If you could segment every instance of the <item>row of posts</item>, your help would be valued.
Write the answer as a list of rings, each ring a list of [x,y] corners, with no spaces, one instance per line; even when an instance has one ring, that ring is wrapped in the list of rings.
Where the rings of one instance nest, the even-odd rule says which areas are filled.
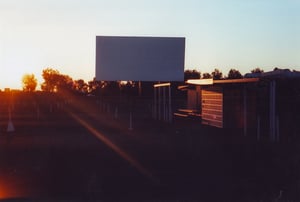
[[[152,114],[154,119],[156,120],[163,121],[171,123],[172,121],[172,115],[171,96],[171,92],[170,83],[164,83],[162,84],[155,84],[154,87],[154,102],[152,108]],[[12,103],[8,110],[8,123],[7,132],[11,132],[15,131],[15,129],[12,120],[12,110],[10,110],[14,108],[14,103]],[[49,105],[49,111],[51,114],[55,110],[63,108],[63,105],[69,103],[69,101],[63,101],[65,102],[61,102],[51,103]],[[111,113],[111,105],[97,100],[97,105],[99,106],[99,110],[102,112]],[[41,114],[39,105],[36,103],[34,103],[36,110],[36,116],[37,120],[41,120]],[[133,116],[131,111],[130,110],[129,117],[129,129],[132,130],[133,128]],[[118,107],[115,107],[114,112],[114,118],[118,120],[119,116]]]
[[[159,121],[172,122],[171,92],[170,83],[165,83],[163,84],[158,84],[154,85],[154,104],[152,108],[152,114],[154,119]],[[275,81],[271,81],[270,86],[270,95],[269,122],[270,140],[275,142],[279,142],[279,119],[275,112],[276,108],[276,85]],[[12,109],[15,109],[13,104],[8,107],[8,121],[7,132],[14,132],[15,128],[12,119]],[[111,113],[111,108],[110,104],[98,101],[97,99],[97,104],[101,112]],[[67,104],[69,102],[65,101],[64,103],[58,102],[57,101],[55,105],[51,104],[49,106],[49,112],[53,113],[54,106],[58,109],[62,108],[63,104]],[[259,115],[257,118],[257,140],[261,140],[261,119]],[[35,102],[37,120],[40,120],[40,110],[39,106]],[[130,112],[129,117],[129,129],[131,130],[133,129],[132,116],[132,112]],[[118,107],[115,107],[114,112],[114,118],[118,120],[119,116]],[[245,88],[244,90],[244,106],[247,106],[246,99],[247,96]],[[244,114],[244,121],[247,122],[246,111],[245,109]],[[247,128],[245,125],[244,131],[245,136]]]
[[[108,113],[108,114],[112,112],[112,108],[110,104],[108,103],[102,102],[98,100],[96,102],[99,107],[98,107],[100,112]],[[130,110],[129,117],[129,125],[128,129],[131,130],[133,130],[133,122],[132,113]],[[117,106],[115,106],[113,113],[114,120],[115,119],[119,119],[119,110]]]
[[[14,109],[14,103],[13,103],[9,106],[8,107],[8,121],[7,130],[5,130],[9,133],[14,132],[15,130],[15,129],[12,118],[12,112]],[[63,108],[63,103],[59,102],[55,102],[57,103],[55,105],[51,104],[53,103],[49,104],[49,112],[52,113],[54,111],[54,106],[55,108],[55,109],[59,109]],[[37,120],[40,120],[40,108],[38,104],[36,103],[34,103],[34,106],[36,110],[36,116]]]
[[[277,115],[276,114],[276,82],[274,81],[270,81],[269,92],[269,135],[270,141],[275,142],[279,142],[280,140],[279,120],[279,116]],[[262,121],[260,116],[257,116],[257,140],[260,140],[261,138],[261,121]]]
[[[12,112],[14,108],[14,106],[12,105],[8,107],[8,122],[7,129],[6,131],[10,133],[15,131],[15,128],[12,119]],[[107,103],[101,102],[98,100],[97,99],[97,104],[99,107],[100,112],[109,113],[111,113],[111,105]],[[62,109],[63,107],[63,103],[58,102],[54,104],[49,104],[49,112],[52,113],[53,113],[55,109]],[[40,106],[35,103],[36,112],[36,116],[37,120],[40,120],[41,117],[40,112]],[[129,130],[133,130],[133,121],[132,112],[130,112],[129,115]],[[119,117],[119,111],[117,105],[114,109],[114,116],[113,114],[114,119],[118,119]]]

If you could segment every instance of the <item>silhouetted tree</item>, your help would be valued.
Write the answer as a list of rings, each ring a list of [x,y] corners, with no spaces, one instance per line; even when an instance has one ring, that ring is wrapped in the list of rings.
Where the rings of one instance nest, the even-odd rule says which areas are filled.
[[[185,81],[191,79],[200,79],[201,77],[201,73],[198,71],[194,69],[195,70],[185,70],[184,73],[184,79]]]
[[[209,73],[204,73],[202,76],[203,79],[208,79],[212,78],[212,75]]]
[[[213,79],[218,80],[223,78],[222,72],[218,69],[214,69],[214,70],[211,74]]]
[[[30,92],[32,92],[36,90],[37,84],[37,80],[34,75],[35,74],[26,74],[22,77],[22,81],[23,91]]]
[[[73,80],[70,76],[61,74],[60,73],[58,70],[55,70],[51,68],[47,68],[43,70],[42,75],[44,81],[41,86],[41,88],[43,91],[50,92],[56,92],[62,90],[67,90],[71,91],[73,87]]]
[[[55,70],[51,68],[45,68],[42,73],[42,78],[43,76],[44,81],[41,86],[41,88],[43,91],[50,92],[54,92],[58,90],[59,82],[60,78],[60,74],[58,70]]]
[[[97,78],[92,79],[94,80],[88,81],[88,92],[94,94],[95,96],[97,89],[99,89],[101,86],[101,82],[99,82],[95,79]]]
[[[89,88],[87,83],[84,83],[86,82],[82,79],[78,79],[80,80],[75,80],[74,83],[74,87],[77,92],[84,93],[88,93],[88,88]]]
[[[251,73],[263,73],[265,71],[263,70],[258,67],[256,68],[252,70],[251,69]]]
[[[73,88],[73,84],[74,84],[73,80],[70,76],[66,75],[61,75],[60,73],[59,78],[59,82],[58,86],[60,90],[61,89],[71,91]]]
[[[234,69],[230,69],[230,71],[228,73],[228,77],[226,78],[231,79],[240,79],[244,77],[242,75],[238,70]]]

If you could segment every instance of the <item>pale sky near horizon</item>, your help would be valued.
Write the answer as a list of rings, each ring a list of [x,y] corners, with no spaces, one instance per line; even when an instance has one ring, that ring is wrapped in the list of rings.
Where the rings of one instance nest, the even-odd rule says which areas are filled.
[[[184,0],[180,1],[174,0],[109,0],[0,0],[0,90],[6,87],[15,88],[21,88],[21,77],[26,73],[34,73],[41,84],[42,81],[41,74],[43,69],[50,67],[70,76],[74,79],[92,80],[95,75],[95,40],[97,35],[130,36],[161,36],[186,37],[185,69],[196,69],[203,73],[212,72],[214,68],[218,68],[226,75],[231,68],[238,69],[243,75],[258,66],[267,72],[276,67],[300,70],[300,0]]]

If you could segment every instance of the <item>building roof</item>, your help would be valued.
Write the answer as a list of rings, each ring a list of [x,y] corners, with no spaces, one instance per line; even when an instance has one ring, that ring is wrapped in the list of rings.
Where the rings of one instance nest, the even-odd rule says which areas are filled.
[[[186,82],[187,84],[198,85],[210,85],[217,84],[234,83],[249,83],[258,82],[259,80],[259,78],[244,78],[240,79],[224,79],[220,80],[206,79],[195,79],[187,80]]]
[[[245,76],[245,78],[300,78],[300,72],[295,70],[291,71],[288,69],[283,69],[275,68],[274,71],[271,71],[263,73],[247,73]]]
[[[288,69],[283,69],[275,68],[274,71],[267,72],[263,73],[250,73],[246,74],[244,78],[240,79],[227,79],[215,80],[211,78],[212,79],[191,79],[186,81],[187,84],[196,85],[206,85],[221,84],[246,83],[250,83],[257,82],[262,79],[281,79],[285,78],[289,79],[293,79],[295,78],[300,79],[300,72],[295,70],[291,71]]]

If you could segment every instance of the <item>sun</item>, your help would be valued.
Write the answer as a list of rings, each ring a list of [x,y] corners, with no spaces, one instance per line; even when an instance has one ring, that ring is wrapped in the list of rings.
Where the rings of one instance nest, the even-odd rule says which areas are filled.
[[[18,69],[8,69],[5,71],[1,71],[0,76],[1,74],[1,79],[0,77],[1,83],[1,88],[19,89],[22,89],[22,78],[25,73],[22,70]]]
[[[5,69],[1,69],[0,72],[0,89],[8,88],[13,89],[21,89],[22,87],[21,80],[23,72],[21,72],[18,70]]]
[[[4,42],[6,46],[0,52],[0,89],[8,88],[13,89],[22,89],[22,77],[26,74],[33,74],[39,79],[41,76],[42,69],[45,62],[41,56],[41,51],[37,50],[36,48],[31,46],[27,44],[23,41],[18,41],[16,42],[8,39]]]
[[[33,74],[38,81],[38,87],[39,89],[40,79],[41,81],[40,74],[42,74],[38,72],[33,68],[1,68],[0,71],[0,89],[2,89],[2,90],[6,88],[18,90],[22,90],[22,79],[24,75],[29,74]]]

